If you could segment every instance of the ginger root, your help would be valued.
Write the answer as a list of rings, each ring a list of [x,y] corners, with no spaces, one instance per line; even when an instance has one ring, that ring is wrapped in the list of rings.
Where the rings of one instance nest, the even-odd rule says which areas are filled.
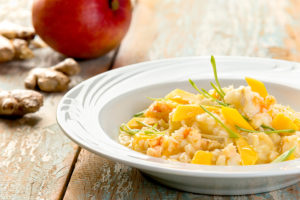
[[[13,60],[14,58],[19,59],[28,59],[34,57],[34,55],[30,48],[28,46],[28,42],[24,40],[18,39],[10,40],[0,35],[0,62],[5,62]]]
[[[20,59],[29,59],[34,57],[34,56],[33,52],[29,49],[27,41],[19,39],[14,39],[12,42],[13,45],[15,50],[15,58]]]
[[[25,82],[25,87],[29,89],[38,89],[45,92],[60,92],[64,91],[68,88],[70,80],[69,76],[71,76],[79,73],[80,69],[79,65],[75,60],[71,58],[68,58],[63,61],[54,66],[53,66],[49,68],[36,68],[30,71],[28,76],[26,77]]]
[[[10,61],[14,59],[28,59],[34,57],[34,55],[30,48],[29,49],[29,44],[34,37],[35,37],[35,33],[33,29],[6,22],[2,22],[4,23],[0,23],[0,62],[5,62]]]
[[[0,24],[0,35],[1,35],[9,39],[17,39],[15,38],[26,40],[32,40],[35,36],[35,32],[33,28],[25,27],[12,23],[6,21],[1,23]]]
[[[30,90],[21,90],[15,89],[17,90],[7,91],[0,91],[0,115],[3,116],[22,116],[28,113],[32,113],[38,111],[39,109],[43,104],[43,95],[37,92]]]
[[[67,75],[68,76],[72,76],[78,74],[80,71],[80,67],[78,63],[73,59],[72,58],[68,58],[63,61],[53,66],[52,69],[63,73]]]
[[[4,37],[0,35],[0,62],[5,62],[9,61],[13,59],[15,55],[15,50],[13,44],[12,45],[11,41]]]

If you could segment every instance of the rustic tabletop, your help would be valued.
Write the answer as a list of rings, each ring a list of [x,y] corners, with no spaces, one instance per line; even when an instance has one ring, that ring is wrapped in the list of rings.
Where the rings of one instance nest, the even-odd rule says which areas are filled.
[[[230,55],[266,57],[300,61],[300,1],[296,0],[230,0],[226,1],[220,0],[135,0],[132,23],[129,31],[119,48],[100,58],[87,61],[81,61],[82,71],[80,75],[73,78],[72,85],[92,76],[114,68],[143,61],[170,57],[204,55]],[[69,200],[100,199],[241,199],[300,199],[300,183],[286,188],[268,193],[244,196],[212,196],[187,193],[165,187],[145,176],[135,169],[100,157],[81,148],[67,138],[59,128],[55,118],[56,107],[64,93],[44,94],[46,98],[44,105],[38,112],[16,120],[0,119],[0,199],[45,199],[64,199]],[[23,79],[31,68],[39,66],[51,66],[64,58],[49,48],[35,50],[36,58],[26,61],[14,61],[0,65],[0,89],[7,89],[24,88]],[[31,0],[0,0],[0,20],[6,20],[25,25],[31,26],[30,19]]]

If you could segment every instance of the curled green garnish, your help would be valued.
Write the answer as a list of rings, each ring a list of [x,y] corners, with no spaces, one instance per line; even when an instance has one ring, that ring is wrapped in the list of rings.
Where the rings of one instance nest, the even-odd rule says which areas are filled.
[[[296,148],[296,146],[293,147],[285,152],[283,153],[274,160],[270,163],[277,163],[282,162],[287,160],[295,150]]]
[[[120,129],[121,131],[126,133],[130,135],[134,135],[140,131],[139,129],[132,129],[129,127],[127,126],[129,125],[123,124],[120,126]]]
[[[141,124],[149,129],[143,131],[139,129],[131,129],[128,125],[124,124],[123,123],[120,127],[120,131],[124,132],[130,135],[134,135],[140,132],[142,132],[147,135],[154,135],[152,134],[164,135],[165,133],[166,132],[159,131],[157,128],[158,124],[157,123],[152,126],[149,125],[145,123],[140,121],[135,121],[140,124]]]
[[[211,57],[211,62],[213,69],[215,80],[218,87],[220,91],[223,95],[224,97],[225,95],[225,93],[222,89],[218,79],[216,65],[215,59],[213,55]]]
[[[215,116],[213,115],[215,114],[213,114],[204,107],[201,105],[200,106],[201,108],[212,117],[229,133],[229,137],[232,138],[239,138],[239,137],[238,133],[236,133],[225,125],[222,121]]]
[[[236,126],[237,129],[244,132],[254,133],[258,133],[263,132],[267,134],[278,133],[293,133],[297,130],[291,129],[287,129],[275,130],[275,129],[271,131],[259,131],[246,129],[238,126]]]
[[[148,135],[151,134],[157,134],[161,135],[165,134],[165,133],[157,129],[158,124],[156,123],[152,126],[140,121],[135,121],[138,123],[148,128],[150,129],[148,129],[143,131],[144,133]]]
[[[139,112],[133,115],[133,117],[140,117],[144,115],[144,111],[140,111],[142,112]]]
[[[157,127],[156,123],[154,126],[152,126],[140,121],[135,121],[138,123],[153,130],[157,132],[161,132],[155,127]]]

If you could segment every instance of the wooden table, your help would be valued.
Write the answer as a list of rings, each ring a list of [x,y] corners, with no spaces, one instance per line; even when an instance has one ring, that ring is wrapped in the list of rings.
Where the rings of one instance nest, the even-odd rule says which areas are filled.
[[[129,32],[118,49],[98,59],[80,62],[82,69],[82,73],[73,79],[73,84],[109,69],[143,61],[170,57],[204,55],[231,55],[269,57],[300,61],[300,1],[296,0],[185,0],[138,0],[135,4],[131,26]],[[17,120],[0,119],[0,199],[33,199],[64,199],[68,200],[99,199],[236,199],[240,200],[249,199],[300,199],[300,184],[294,185],[284,189],[268,193],[245,196],[212,196],[195,194],[178,191],[161,185],[146,177],[137,170],[133,168],[101,158],[81,148],[69,140],[58,127],[55,119],[56,105],[64,93],[46,94],[45,106],[38,112]],[[64,58],[47,47],[36,51],[36,55],[34,59],[23,62],[16,61],[0,65],[0,88],[5,89],[23,88],[23,80],[29,69],[39,66],[49,66]],[[0,0],[0,20],[6,19],[18,23],[30,25],[30,8],[31,0]]]

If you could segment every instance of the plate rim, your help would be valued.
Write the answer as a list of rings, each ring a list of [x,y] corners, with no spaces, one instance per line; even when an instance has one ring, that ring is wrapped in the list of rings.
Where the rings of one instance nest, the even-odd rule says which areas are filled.
[[[117,158],[96,150],[88,146],[74,138],[72,134],[68,133],[64,126],[60,115],[62,103],[68,95],[78,88],[90,83],[94,80],[102,76],[106,76],[108,74],[125,72],[130,71],[138,67],[151,68],[151,64],[169,61],[174,61],[178,60],[182,61],[187,60],[208,60],[211,56],[189,56],[187,57],[180,57],[161,59],[154,60],[137,63],[114,69],[105,72],[94,76],[80,83],[74,87],[64,94],[59,103],[57,107],[56,117],[57,123],[66,136],[74,142],[83,148],[87,149],[89,151],[113,161],[120,162],[130,166],[135,167],[139,169],[157,172],[167,174],[173,174],[185,176],[202,177],[227,178],[262,177],[279,176],[296,174],[300,174],[300,159],[273,164],[266,164],[250,166],[209,166],[212,168],[219,168],[212,172],[182,169],[172,168],[167,168],[163,166],[149,165],[148,162],[152,163],[156,163],[156,162],[141,160],[144,162],[135,162],[141,159],[135,158],[132,160],[126,160],[121,158]],[[300,68],[300,63],[277,59],[265,58],[258,57],[230,56],[215,56],[216,60],[222,60],[246,62],[247,61],[265,62],[269,63],[270,62],[281,63],[285,65],[290,64]],[[271,167],[277,168],[282,167],[288,163],[293,163],[298,164],[298,168],[288,170],[280,173],[279,174],[280,170],[272,170],[267,172],[265,171],[258,172],[256,171],[251,173],[242,171],[243,172],[229,172],[223,173],[221,168],[244,168],[252,171],[254,167],[255,168],[266,166]],[[204,165],[199,165],[199,168],[204,167]],[[169,162],[178,164],[178,162]]]

